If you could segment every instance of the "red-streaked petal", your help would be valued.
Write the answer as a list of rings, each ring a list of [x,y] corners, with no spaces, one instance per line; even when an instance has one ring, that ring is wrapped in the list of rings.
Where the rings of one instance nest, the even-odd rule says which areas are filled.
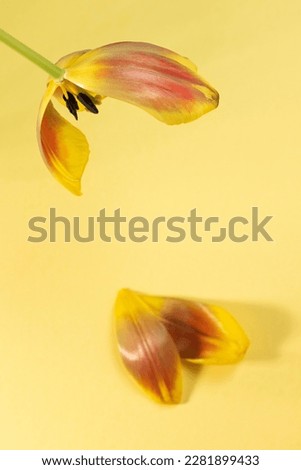
[[[52,103],[51,98],[59,85],[50,81],[45,95],[42,101],[39,114],[37,132],[40,149],[45,162],[49,169],[57,180],[70,191],[74,194],[81,195],[81,178],[89,156],[89,148],[87,140],[83,133],[71,124],[57,112]]]
[[[196,73],[196,67],[187,59],[169,50],[148,43],[122,42],[101,47],[82,54],[66,68],[65,78],[79,86],[95,94],[112,97],[139,106],[160,120],[168,124],[177,124],[194,120],[217,106],[219,98],[217,91]]]
[[[249,345],[249,341],[245,333],[235,319],[226,311],[220,307],[189,301],[185,301],[178,299],[166,299],[163,305],[160,313],[160,317],[173,339],[178,349],[181,358],[205,364],[226,364],[236,362],[242,359]]]
[[[162,322],[168,331],[174,342],[182,359],[190,360],[205,364],[223,364],[232,363],[242,359],[249,345],[249,341],[243,330],[230,313],[219,307],[183,299],[164,297],[158,297],[141,294],[137,294],[143,304],[147,306],[146,308]]]
[[[158,319],[148,312],[148,308],[143,305],[137,296],[131,291],[124,289],[118,295],[115,306],[116,331],[119,350],[124,364],[129,372],[136,381],[152,398],[163,403],[179,403],[181,399],[181,393],[182,387],[180,358],[174,343],[163,324]]]

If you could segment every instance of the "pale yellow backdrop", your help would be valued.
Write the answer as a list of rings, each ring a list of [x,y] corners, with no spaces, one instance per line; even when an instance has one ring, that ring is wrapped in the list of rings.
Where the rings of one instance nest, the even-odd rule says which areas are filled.
[[[202,75],[220,91],[221,101],[217,110],[190,124],[177,127],[167,127],[142,111],[126,104],[108,99],[104,102],[99,116],[86,116],[80,120],[87,132],[91,148],[91,157],[83,181],[84,195],[80,198],[71,195],[52,178],[39,155],[35,134],[37,110],[47,81],[45,73],[1,44],[0,104],[1,152],[0,217],[1,268],[0,273],[0,448],[5,449],[257,449],[295,449],[301,446],[300,235],[300,176],[301,170],[300,133],[300,25],[301,5],[299,0],[187,0],[183,1],[83,0],[1,0],[1,27],[54,61],[69,52],[123,40],[143,40],[164,46],[187,56],[197,64]],[[118,361],[112,334],[112,307],[117,290],[125,286],[149,293],[193,297],[213,301],[231,310],[251,337],[251,347],[244,361],[234,366],[212,366],[193,371],[186,379],[186,401],[183,405],[166,407],[150,402],[128,378]],[[161,239],[159,243],[105,243],[98,239],[93,243],[29,243],[28,220],[35,215],[48,216],[49,208],[54,206],[60,215],[81,217],[83,228],[88,216],[97,216],[99,209],[106,208],[109,214],[119,207],[126,217],[186,216],[193,207],[204,217],[219,216],[225,221],[236,215],[249,217],[252,206],[258,206],[261,214],[274,216],[268,227],[274,241],[234,243],[229,240],[220,243],[184,241],[175,245]]]

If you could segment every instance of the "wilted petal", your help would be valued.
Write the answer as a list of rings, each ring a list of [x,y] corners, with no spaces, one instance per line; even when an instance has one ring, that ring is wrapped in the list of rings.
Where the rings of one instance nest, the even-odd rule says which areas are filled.
[[[249,341],[243,330],[230,313],[219,307],[183,299],[151,296],[140,294],[140,298],[150,311],[160,319],[165,326],[177,347],[181,358],[205,364],[223,364],[232,363],[242,359],[249,345]]]
[[[159,320],[150,313],[148,307],[144,304],[134,292],[124,289],[118,295],[115,307],[116,328],[119,350],[123,361],[127,369],[133,377],[144,389],[149,395],[163,403],[178,403],[181,399],[181,387],[182,389],[180,358],[174,343],[163,324]]]
[[[187,59],[171,51],[151,44],[138,42],[120,42],[95,49],[79,55],[66,70],[65,78],[70,81],[94,94],[115,98],[139,106],[160,120],[168,124],[177,124],[194,120],[217,106],[219,97],[217,91],[212,87],[196,73],[196,66]]]
[[[40,149],[46,164],[57,180],[73,193],[77,195],[81,195],[81,177],[89,157],[89,146],[84,134],[72,125],[58,113],[51,102],[51,98],[57,89],[58,85],[53,82],[49,82],[47,90],[40,107],[37,132]]]
[[[242,329],[233,317],[226,311],[220,307],[176,299],[166,299],[160,312],[160,316],[175,343],[182,358],[206,364],[225,364],[235,362],[241,359],[247,350],[249,343],[248,339]]]

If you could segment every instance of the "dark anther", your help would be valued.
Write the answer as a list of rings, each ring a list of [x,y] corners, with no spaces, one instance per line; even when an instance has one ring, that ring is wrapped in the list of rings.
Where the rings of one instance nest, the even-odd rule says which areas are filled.
[[[78,120],[77,111],[79,108],[78,104],[75,97],[68,91],[67,94],[67,99],[63,93],[63,98],[66,103],[67,108],[72,115],[74,116],[76,120]]]
[[[77,96],[78,101],[84,105],[87,110],[95,114],[96,114],[99,112],[97,108],[90,97],[87,95],[83,93],[79,93]]]

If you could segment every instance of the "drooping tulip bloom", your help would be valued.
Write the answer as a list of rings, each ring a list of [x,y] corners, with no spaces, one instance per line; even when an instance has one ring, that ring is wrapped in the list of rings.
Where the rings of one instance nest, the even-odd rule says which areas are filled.
[[[181,359],[203,364],[227,364],[236,362],[242,359],[249,345],[249,341],[246,335],[235,319],[226,311],[222,308],[193,301],[175,298],[151,296],[135,292],[128,289],[123,289],[118,294],[115,306],[115,320],[118,346],[121,357],[125,366],[135,380],[153,398],[163,403],[179,403],[181,399],[182,382],[181,365]]]
[[[215,108],[218,104],[219,94],[204,80],[197,74],[195,65],[185,58],[169,50],[151,44],[139,42],[121,42],[108,45],[92,50],[79,51],[68,55],[59,60],[56,65],[65,71],[63,76],[56,79],[50,79],[40,107],[38,122],[38,139],[43,157],[48,167],[53,174],[68,190],[77,195],[81,194],[81,178],[89,156],[89,146],[84,134],[61,116],[54,106],[53,98],[66,107],[77,121],[78,113],[85,110],[94,114],[98,114],[98,106],[105,97],[111,97],[140,107],[161,121],[167,124],[178,124],[191,121]]]

